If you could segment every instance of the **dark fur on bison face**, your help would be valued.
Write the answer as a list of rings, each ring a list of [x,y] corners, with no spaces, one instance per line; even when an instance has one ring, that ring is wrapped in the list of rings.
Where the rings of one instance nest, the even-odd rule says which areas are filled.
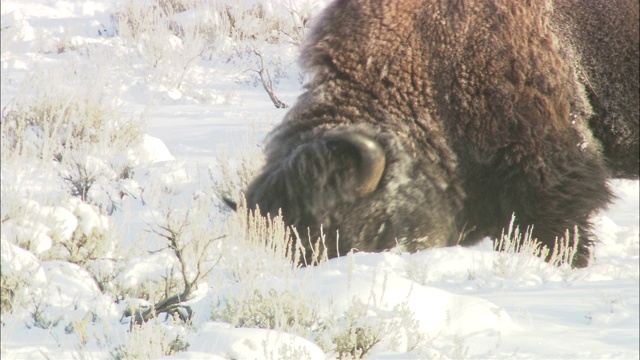
[[[579,242],[574,266],[587,266],[593,239],[589,217],[606,206],[612,197],[606,183],[611,173],[607,165],[619,176],[638,177],[638,2],[618,0],[615,5],[602,5],[605,1],[590,1],[616,13],[603,15],[588,1],[575,4],[570,0],[548,1],[449,1],[339,0],[330,5],[316,22],[303,50],[302,63],[310,75],[306,91],[266,141],[266,166],[245,192],[249,208],[259,207],[263,214],[283,214],[284,221],[315,239],[323,229],[330,258],[352,250],[379,251],[399,245],[409,251],[456,244],[471,244],[486,236],[498,237],[514,213],[520,227],[535,226],[532,235],[552,250],[556,240],[577,227]],[[636,77],[617,77],[614,84],[602,77],[620,70],[607,71],[608,61],[634,73]],[[616,43],[602,60],[587,57],[604,55],[603,44],[589,44],[589,33]],[[594,108],[590,102],[596,97],[600,103]]]
[[[312,239],[317,239],[320,224],[331,243],[326,243],[329,257],[345,254],[353,248],[363,251],[377,251],[388,249],[397,243],[404,244],[409,250],[450,245],[450,236],[455,230],[454,219],[455,211],[461,204],[452,203],[452,188],[445,179],[447,175],[428,165],[428,161],[411,157],[404,144],[393,134],[380,132],[365,125],[312,130],[288,153],[266,166],[262,173],[253,181],[246,193],[249,206],[259,206],[263,213],[277,214],[280,209],[286,222],[295,225],[305,236],[307,227],[313,230]],[[336,246],[336,231],[340,233]]]

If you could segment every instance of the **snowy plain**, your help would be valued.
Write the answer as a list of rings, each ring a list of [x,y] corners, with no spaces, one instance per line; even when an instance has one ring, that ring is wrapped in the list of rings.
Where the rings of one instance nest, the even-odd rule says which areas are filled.
[[[293,104],[304,79],[297,65],[297,37],[281,29],[300,29],[298,19],[315,15],[328,1],[283,0],[221,1],[213,5],[206,1],[2,0],[2,142],[2,280],[1,359],[49,359],[160,358],[183,359],[334,358],[361,354],[370,359],[636,359],[640,356],[639,309],[640,274],[639,181],[611,180],[617,200],[594,220],[599,241],[592,264],[583,270],[555,267],[527,254],[497,253],[488,239],[473,248],[457,247],[425,250],[411,254],[393,250],[380,254],[352,253],[306,269],[293,267],[276,251],[266,250],[246,239],[239,220],[221,205],[216,189],[238,191],[229,182],[242,185],[242,174],[260,166],[260,142],[287,110],[275,108],[256,76],[261,63],[253,50],[259,50],[274,80],[275,93],[287,104]],[[81,197],[69,191],[76,175],[67,163],[24,155],[5,157],[7,114],[19,104],[59,92],[75,99],[108,100],[119,117],[140,119],[141,139],[118,151],[99,140],[92,146],[64,149],[94,176],[90,191]],[[142,326],[132,326],[131,309],[143,308],[181,291],[180,264],[161,230],[181,218],[193,259],[204,253],[207,270],[186,302],[192,313],[187,324],[176,315],[159,314]],[[199,4],[191,8],[175,8],[170,15],[146,18],[153,26],[137,35],[125,34],[115,15],[141,8],[154,14],[149,4]],[[260,16],[237,15],[235,28],[224,27],[217,10],[227,4],[248,11],[260,5]],[[189,25],[197,23],[227,30],[213,39],[188,37]],[[25,143],[41,150],[42,129],[32,125],[23,134]],[[89,254],[68,244],[95,239],[101,242]],[[204,248],[190,248],[208,236],[213,236]],[[196,276],[200,268],[190,268],[187,276]]]

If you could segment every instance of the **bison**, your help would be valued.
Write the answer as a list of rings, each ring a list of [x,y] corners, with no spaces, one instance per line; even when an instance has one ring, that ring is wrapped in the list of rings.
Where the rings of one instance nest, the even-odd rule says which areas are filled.
[[[374,252],[398,246],[410,252],[432,247],[474,244],[486,236],[498,238],[515,213],[516,223],[523,228],[533,226],[533,236],[550,249],[555,249],[556,239],[577,228],[577,237],[571,236],[571,246],[578,244],[573,266],[587,267],[594,238],[590,217],[613,200],[606,180],[612,177],[638,178],[639,38],[638,0],[495,0],[475,1],[451,0],[337,0],[318,17],[302,49],[301,64],[309,75],[306,90],[266,140],[266,165],[245,191],[247,205],[269,215],[282,214],[284,221],[316,239],[323,230],[329,258],[354,250]]]

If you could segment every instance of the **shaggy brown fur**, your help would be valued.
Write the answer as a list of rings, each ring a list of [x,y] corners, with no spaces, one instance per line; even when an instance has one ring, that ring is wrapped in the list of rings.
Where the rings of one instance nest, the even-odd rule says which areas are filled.
[[[581,240],[574,264],[586,267],[593,238],[589,216],[605,207],[612,197],[605,181],[609,176],[598,141],[593,138],[589,125],[604,144],[604,152],[617,174],[638,177],[638,56],[638,2],[618,1],[616,5],[602,5],[615,14],[602,14],[584,2],[574,5],[572,0],[549,1],[377,0],[339,0],[330,5],[316,22],[303,50],[302,63],[311,76],[307,89],[267,141],[267,165],[246,192],[248,204],[272,214],[282,209],[284,220],[300,229],[310,228],[314,238],[323,224],[330,258],[355,248],[362,251],[379,251],[399,244],[410,252],[427,247],[474,243],[485,236],[498,237],[514,212],[522,228],[534,225],[533,235],[552,249],[556,238],[577,226]],[[362,154],[347,142],[329,141],[327,133],[357,133],[379,143],[386,156],[386,166],[376,189],[369,194],[357,193]],[[601,61],[604,45],[597,42],[594,49],[587,49],[590,35],[616,43]],[[597,100],[595,115],[589,101]],[[336,246],[335,231],[341,234]],[[625,77],[626,70],[636,78]]]
[[[639,175],[640,153],[639,146],[640,90],[639,85],[640,73],[639,58],[640,36],[639,1],[569,0],[556,1],[553,18],[567,47],[576,53],[574,65],[578,72],[580,82],[584,86],[594,113],[589,119],[589,124],[596,138],[602,143],[604,155],[615,177],[637,179]]]

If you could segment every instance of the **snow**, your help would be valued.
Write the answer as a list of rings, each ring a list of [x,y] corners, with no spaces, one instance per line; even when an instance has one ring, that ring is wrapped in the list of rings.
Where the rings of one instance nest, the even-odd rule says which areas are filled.
[[[290,356],[301,354],[301,358],[316,359],[324,359],[324,353],[317,345],[297,336],[272,330],[260,329],[232,328],[229,324],[210,322],[201,327],[197,335],[193,337],[193,347],[199,350],[167,357],[175,359],[200,359],[204,358],[225,359],[271,358],[275,359],[286,358],[296,358]]]
[[[294,268],[262,243],[247,245],[242,223],[226,212],[215,191],[229,180],[238,182],[259,165],[262,140],[287,111],[275,109],[255,76],[256,60],[248,49],[259,47],[274,78],[274,88],[280,99],[291,106],[302,90],[301,75],[296,64],[297,48],[290,40],[269,43],[263,39],[222,38],[192,63],[180,57],[193,45],[175,36],[165,39],[169,50],[152,65],[137,49],[152,39],[126,40],[116,34],[110,16],[128,2],[104,0],[7,0],[2,3],[2,109],[11,108],[17,98],[31,95],[29,81],[43,75],[37,86],[53,86],[65,81],[78,87],[73,96],[91,95],[111,99],[122,118],[143,119],[141,140],[122,149],[99,142],[74,150],[73,157],[94,179],[85,199],[70,195],[68,176],[80,176],[64,162],[3,156],[1,256],[3,309],[0,353],[3,359],[142,358],[201,359],[263,358],[318,359],[338,357],[340,344],[371,333],[381,338],[364,356],[374,359],[514,358],[637,359],[640,355],[640,225],[639,181],[611,180],[617,201],[593,219],[598,240],[593,263],[585,269],[557,267],[525,254],[495,253],[489,239],[471,248],[453,247],[404,254],[395,250],[377,254],[351,253],[314,267]],[[140,327],[131,326],[130,310],[142,309],[181,291],[185,282],[208,270],[184,305],[194,311],[189,325],[164,313]],[[250,9],[256,3],[264,5],[264,16],[291,21],[290,8],[305,14],[315,14],[327,1],[251,1],[238,9]],[[165,228],[182,229],[183,251],[190,261],[184,275],[179,261],[166,238]],[[29,154],[39,151],[45,138],[43,127],[31,126],[23,134]],[[184,26],[199,19],[215,17],[208,8],[174,14],[171,19]],[[268,320],[267,311],[275,311],[276,329],[259,328]],[[5,311],[8,288],[14,296],[10,311]],[[277,239],[277,226],[263,232]],[[243,23],[262,27],[254,16]],[[277,320],[293,313],[289,324]],[[238,310],[244,303],[252,317]],[[67,48],[58,54],[58,45],[67,43]],[[201,270],[196,261],[206,254]],[[235,327],[243,321],[251,326]]]

